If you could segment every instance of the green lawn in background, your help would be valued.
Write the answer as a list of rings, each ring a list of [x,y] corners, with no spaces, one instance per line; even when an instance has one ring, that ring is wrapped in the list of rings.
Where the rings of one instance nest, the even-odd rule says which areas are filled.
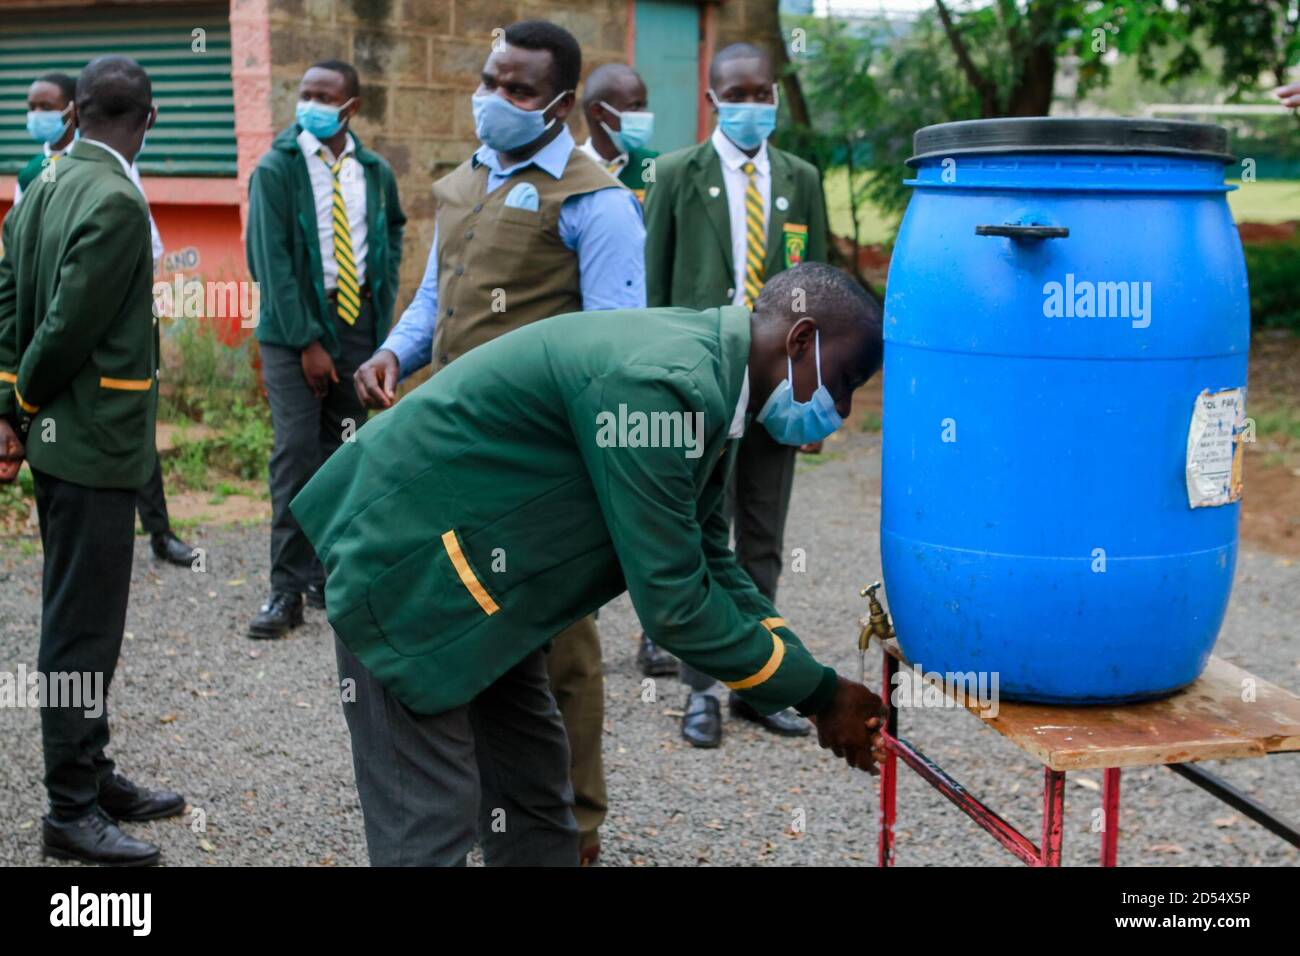
[[[830,228],[833,234],[851,238],[853,230],[849,199],[847,171],[842,167],[829,170],[825,175],[824,190],[826,195]],[[865,245],[889,242],[895,224],[882,216],[878,209],[869,204],[859,210],[859,241]]]
[[[1290,180],[1268,180],[1249,183],[1233,181],[1229,184],[1240,187],[1227,194],[1235,221],[1269,223],[1300,219],[1300,181]]]
[[[1231,182],[1239,187],[1227,194],[1235,221],[1269,223],[1300,219],[1300,180],[1268,180],[1249,183]],[[828,172],[825,178],[825,187],[831,231],[835,234],[847,237],[853,233],[849,204],[847,172],[841,167]],[[894,223],[883,216],[874,206],[868,205],[859,210],[860,241],[864,244],[888,242]]]

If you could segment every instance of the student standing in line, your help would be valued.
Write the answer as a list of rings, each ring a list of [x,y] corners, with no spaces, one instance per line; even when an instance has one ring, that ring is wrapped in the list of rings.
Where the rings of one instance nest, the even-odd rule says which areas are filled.
[[[659,157],[646,200],[647,245],[646,250],[648,305],[701,309],[729,304],[752,308],[765,283],[781,271],[804,261],[827,261],[826,218],[819,174],[811,164],[766,143],[776,124],[776,78],[769,54],[752,44],[737,43],[720,50],[709,65],[710,97],[719,121],[713,135],[703,143]],[[763,428],[750,428],[741,446],[726,509],[733,519],[738,561],[765,596],[774,601],[783,560],[783,538],[794,474],[796,448],[775,442]],[[682,724],[682,736],[695,747],[716,748],[722,741],[721,686],[712,678],[685,665],[681,673],[689,692]],[[757,722],[778,735],[801,736],[810,732],[809,724],[790,710],[761,715],[739,695],[730,694],[731,714]],[[819,452],[820,442],[804,446],[804,451]]]
[[[147,205],[130,175],[130,166],[156,116],[149,77],[134,60],[113,55],[92,61],[81,73],[75,91],[75,115],[82,134],[49,176],[37,176],[4,224],[5,257],[0,261],[0,385],[1,480],[12,480],[24,453],[31,467],[43,549],[42,611],[38,668],[49,688],[40,710],[49,812],[41,824],[45,855],[99,864],[144,865],[158,861],[160,847],[128,836],[117,824],[180,814],[186,803],[180,794],[141,788],[119,773],[105,751],[110,739],[106,698],[121,650],[131,580],[136,494],[157,462],[154,434],[157,403],[158,331],[152,312],[152,262]]]
[[[15,186],[14,207],[20,203],[25,189],[48,168],[53,176],[57,164],[76,137],[77,131],[73,108],[75,80],[67,74],[53,72],[40,75],[29,87],[27,99],[27,128],[30,135],[42,145],[42,150],[19,172]],[[137,507],[142,527],[150,535],[152,551],[157,559],[191,568],[197,552],[174,534],[169,521],[160,459],[138,494]],[[151,251],[155,275],[161,264],[164,243],[150,213]],[[133,160],[128,171],[135,185],[143,191],[137,164]]]
[[[348,63],[329,59],[310,66],[300,80],[295,122],[279,133],[251,176],[246,248],[250,272],[262,291],[257,329],[274,434],[269,476],[272,505],[270,596],[248,626],[248,637],[275,640],[303,622],[303,603],[324,608],[324,571],[287,505],[329,455],[365,421],[366,412],[352,388],[351,377],[387,333],[396,301],[405,219],[392,169],[382,157],[363,146],[349,125],[361,106],[362,90],[356,70]]]

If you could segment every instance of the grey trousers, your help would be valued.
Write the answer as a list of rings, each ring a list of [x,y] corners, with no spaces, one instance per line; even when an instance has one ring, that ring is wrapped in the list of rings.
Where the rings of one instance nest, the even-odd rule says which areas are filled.
[[[737,560],[761,593],[774,602],[783,560],[784,531],[792,489],[797,448],[777,443],[762,425],[755,424],[748,428],[741,442],[733,475],[724,503],[725,512],[733,525]],[[716,683],[713,678],[682,662],[680,672],[681,681],[695,691],[707,690]]]
[[[573,790],[569,779],[570,755],[564,725],[549,688],[544,653],[536,650],[466,705],[435,715],[416,714],[387,692],[336,637],[339,673],[371,866],[461,866],[477,839],[487,865],[577,866],[579,856],[578,831],[573,812]]]
[[[357,368],[370,357],[374,348],[374,316],[370,298],[364,298],[359,319],[351,327],[335,318],[342,353],[334,363],[339,380],[321,400],[312,393],[301,368],[301,350],[266,344],[261,345],[263,377],[272,416],[274,442],[269,465],[269,483],[272,506],[270,580],[271,590],[298,593],[324,581],[324,572],[311,545],[288,507],[291,501],[341,443],[349,420],[353,433],[365,423],[367,414],[356,396],[352,378]]]

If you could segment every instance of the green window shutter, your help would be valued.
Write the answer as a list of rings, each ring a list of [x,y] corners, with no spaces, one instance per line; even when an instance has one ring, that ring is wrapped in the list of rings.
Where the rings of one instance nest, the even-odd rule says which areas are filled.
[[[163,12],[123,9],[24,15],[5,11],[5,30],[0,36],[0,173],[16,174],[40,149],[25,129],[27,88],[38,75],[54,70],[76,77],[84,65],[98,56],[117,53],[135,58],[149,74],[159,115],[137,164],[145,175],[204,176],[236,176],[236,151],[230,33],[225,6]],[[195,52],[194,30],[203,29],[206,52]]]

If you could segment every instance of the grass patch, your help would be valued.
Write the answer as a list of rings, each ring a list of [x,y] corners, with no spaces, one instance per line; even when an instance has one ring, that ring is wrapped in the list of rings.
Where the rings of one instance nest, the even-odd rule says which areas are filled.
[[[20,468],[17,478],[12,482],[0,485],[0,535],[28,536],[27,524],[28,518],[34,508],[34,480],[30,467],[25,464]]]
[[[1249,183],[1229,182],[1238,187],[1226,196],[1236,222],[1274,223],[1300,219],[1300,180],[1261,180]],[[848,174],[844,167],[827,170],[824,177],[824,188],[831,232],[849,238],[852,233]],[[897,222],[869,201],[858,206],[860,241],[864,244],[886,243],[890,241]]]
[[[1300,408],[1294,407],[1283,406],[1269,409],[1251,416],[1255,422],[1257,436],[1280,438],[1300,442]]]
[[[214,492],[213,505],[240,491],[229,479],[234,478],[265,483],[273,439],[269,410],[263,402],[249,403],[239,400],[227,407],[205,406],[201,421],[215,432],[210,437],[192,438],[184,426],[177,433],[174,453],[165,460],[169,485],[194,490]]]
[[[844,167],[827,170],[824,179],[824,187],[830,231],[836,235],[852,238],[853,229],[848,174]],[[896,224],[894,218],[884,214],[872,202],[861,203],[858,212],[860,236],[859,241],[864,245],[890,242]],[[865,179],[865,174],[860,174],[860,178]]]
[[[168,488],[213,492],[215,505],[238,490],[233,479],[265,483],[273,438],[269,409],[260,392],[253,360],[251,339],[237,346],[228,345],[214,335],[212,326],[202,320],[182,319],[170,324],[164,340],[167,392],[160,404],[160,419],[181,423],[175,437],[173,450],[164,460]],[[200,437],[184,427],[187,422],[202,423],[212,434]]]
[[[1228,193],[1228,200],[1236,222],[1274,223],[1300,219],[1300,181],[1290,180],[1261,180],[1248,183],[1230,180],[1229,184],[1240,187]]]

